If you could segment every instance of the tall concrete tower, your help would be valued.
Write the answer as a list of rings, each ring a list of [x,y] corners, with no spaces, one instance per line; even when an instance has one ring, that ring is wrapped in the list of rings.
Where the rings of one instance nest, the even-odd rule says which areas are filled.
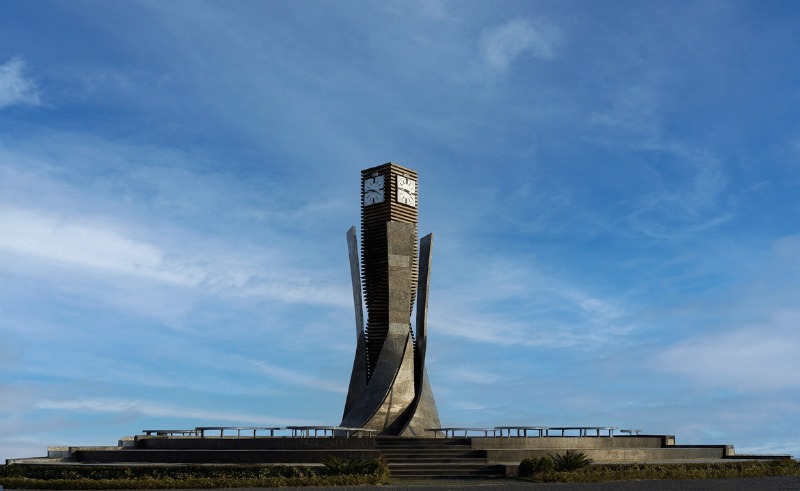
[[[425,366],[427,303],[433,234],[428,234],[417,244],[418,174],[414,171],[391,162],[383,165],[363,170],[361,174],[362,238],[360,263],[355,227],[347,232],[356,322],[357,346],[350,383],[341,426],[371,428],[388,435],[419,436],[432,436],[426,429],[440,427],[438,413],[429,383]],[[417,303],[415,336],[410,320],[416,297]],[[362,282],[367,315],[365,327],[362,306]]]

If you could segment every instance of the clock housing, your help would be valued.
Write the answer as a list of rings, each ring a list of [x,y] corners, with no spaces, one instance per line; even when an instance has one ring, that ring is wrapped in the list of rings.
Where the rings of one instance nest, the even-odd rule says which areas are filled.
[[[412,178],[406,176],[398,175],[397,178],[397,193],[396,198],[398,202],[409,206],[416,207],[416,181]]]
[[[383,202],[385,199],[385,182],[384,175],[377,175],[377,176],[366,178],[363,182],[363,194],[364,206],[367,206]]]
[[[362,191],[362,208],[361,235],[362,253],[361,270],[365,304],[367,312],[366,319],[366,330],[367,374],[374,370],[388,332],[390,323],[389,293],[389,278],[390,262],[388,244],[388,222],[413,224],[413,248],[411,256],[411,295],[405,308],[410,317],[415,302],[418,277],[418,240],[417,236],[418,194],[418,174],[413,170],[391,162],[361,171]],[[368,190],[377,185],[382,176],[384,185],[384,199],[380,201],[373,201]]]

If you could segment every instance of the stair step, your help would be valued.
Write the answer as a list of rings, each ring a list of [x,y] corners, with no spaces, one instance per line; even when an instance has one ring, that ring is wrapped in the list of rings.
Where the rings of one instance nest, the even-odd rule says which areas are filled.
[[[405,453],[424,452],[428,453],[441,452],[464,452],[473,451],[473,448],[469,446],[461,446],[457,447],[445,447],[441,448],[431,447],[393,447],[389,448],[381,447],[375,447],[378,450],[389,453]]]
[[[395,465],[408,464],[486,464],[486,458],[459,458],[455,459],[445,458],[429,458],[425,459],[410,459],[398,460],[386,459],[389,466],[391,467]]]
[[[486,450],[474,450],[471,445],[471,439],[467,438],[437,439],[407,439],[377,438],[376,447],[386,459],[392,476],[400,478],[454,478],[495,477],[505,475],[505,466],[488,463]]]
[[[455,439],[442,439],[444,438],[434,439],[429,438],[425,439],[409,439],[405,438],[401,439],[390,439],[376,438],[376,446],[408,445],[429,446],[456,445],[471,445],[471,439],[465,439],[461,438]]]
[[[457,468],[455,469],[441,466],[439,467],[416,468],[398,469],[392,469],[390,474],[394,477],[413,477],[427,476],[450,477],[477,476],[503,476],[506,470],[501,466],[478,466],[471,468]]]
[[[445,458],[450,458],[457,459],[461,458],[468,459],[473,459],[477,458],[486,460],[486,452],[480,452],[469,453],[447,454],[391,454],[381,453],[386,459],[398,461],[407,460],[412,460],[422,458],[426,459]]]

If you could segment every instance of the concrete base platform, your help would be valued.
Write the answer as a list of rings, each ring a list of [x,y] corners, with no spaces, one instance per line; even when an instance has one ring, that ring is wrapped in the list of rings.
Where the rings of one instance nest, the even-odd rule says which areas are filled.
[[[269,465],[319,465],[325,457],[334,456],[343,459],[375,459],[382,456],[387,459],[392,474],[399,477],[462,477],[515,475],[521,459],[564,453],[569,450],[583,452],[596,463],[677,463],[786,458],[791,456],[762,456],[736,455],[732,445],[676,445],[674,435],[627,435],[623,436],[575,437],[550,437],[420,438],[386,437],[351,438],[339,437],[242,437],[142,436],[122,438],[118,446],[98,447],[50,447],[46,458],[14,459],[6,463],[29,465],[77,464],[92,465],[246,464]]]
[[[536,458],[552,454],[563,453],[569,450],[583,452],[596,463],[628,463],[701,461],[726,459],[735,455],[733,445],[701,445],[683,446],[675,445],[674,435],[638,435],[634,436],[600,437],[553,437],[531,438],[472,438],[473,448],[486,450],[488,459],[493,462],[519,462],[525,458]]]

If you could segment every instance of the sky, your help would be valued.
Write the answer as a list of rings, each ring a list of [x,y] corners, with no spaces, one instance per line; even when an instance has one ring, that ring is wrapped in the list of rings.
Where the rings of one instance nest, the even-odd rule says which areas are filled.
[[[730,444],[740,453],[800,454],[800,20],[800,5],[790,1],[321,1],[5,1],[0,4],[0,459],[43,456],[50,445],[111,445],[144,429],[207,426],[337,425],[341,420],[355,347],[354,320],[345,232],[360,221],[360,170],[392,161],[419,172],[419,236],[433,232],[427,368],[443,425],[480,427],[500,425],[613,426],[675,436],[678,444]]]

